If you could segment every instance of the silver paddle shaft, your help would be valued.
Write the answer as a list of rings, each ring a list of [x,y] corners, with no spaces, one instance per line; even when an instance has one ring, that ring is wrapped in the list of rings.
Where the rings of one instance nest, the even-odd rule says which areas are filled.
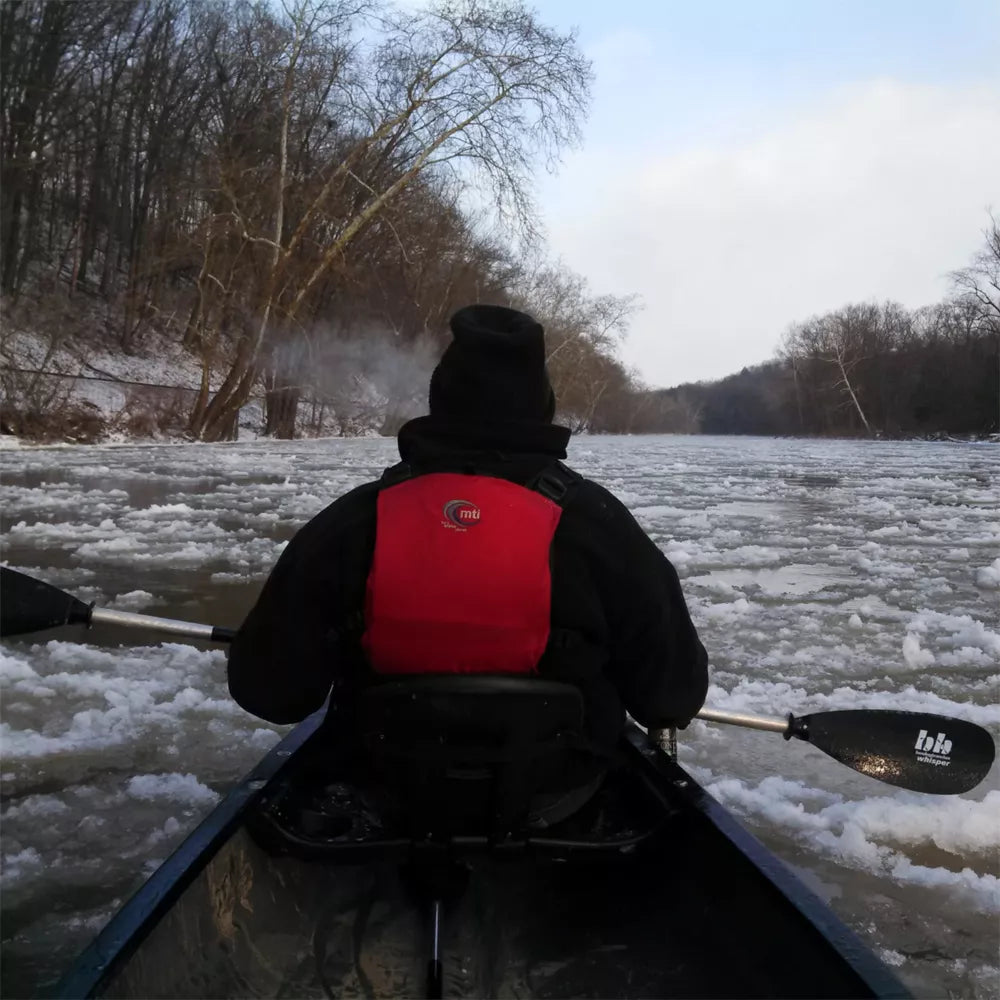
[[[432,922],[433,926],[432,953],[432,962],[439,962],[441,957],[440,950],[440,935],[441,913],[442,904],[441,900],[434,899],[433,904]]]
[[[213,636],[214,626],[207,624],[187,622],[154,616],[109,609],[93,608],[90,615],[90,624],[104,624],[147,628],[151,630],[186,637],[211,640]]]
[[[788,718],[769,717],[710,709],[701,709],[696,717],[706,721],[734,725],[754,729],[783,733],[788,731],[790,723]]]

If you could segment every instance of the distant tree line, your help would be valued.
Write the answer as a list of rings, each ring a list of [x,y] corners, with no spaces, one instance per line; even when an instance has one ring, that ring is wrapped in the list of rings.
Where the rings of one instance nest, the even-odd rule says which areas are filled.
[[[529,307],[550,329],[551,365],[564,417],[578,427],[589,426],[601,401],[633,384],[615,357],[616,340],[635,305],[631,299],[592,296],[581,279],[544,262],[529,190],[532,171],[577,141],[589,100],[591,70],[571,35],[551,30],[517,0],[464,0],[405,10],[360,0],[7,0],[0,7],[0,285],[7,312],[55,293],[106,305],[106,325],[123,352],[138,352],[151,328],[175,336],[202,359],[202,386],[186,418],[188,434],[211,441],[234,436],[239,409],[263,387],[267,433],[287,437],[296,433],[302,396],[336,395],[338,374],[323,363],[339,356],[337,344],[376,331],[402,346],[444,338],[448,313],[473,300]]]
[[[786,332],[775,360],[749,368],[721,380],[639,394],[633,430],[720,434],[847,436],[981,436],[1000,431],[1000,235],[997,221],[991,214],[983,246],[968,266],[952,274],[953,294],[943,302],[911,312],[892,302],[854,304],[797,324]]]

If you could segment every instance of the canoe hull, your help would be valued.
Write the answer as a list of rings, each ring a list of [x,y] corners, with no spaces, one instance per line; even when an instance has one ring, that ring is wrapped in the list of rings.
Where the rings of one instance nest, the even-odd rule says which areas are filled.
[[[440,932],[444,997],[808,996],[813,997],[908,996],[904,987],[817,897],[669,758],[633,729],[624,748],[630,764],[606,802],[641,800],[634,827],[659,816],[650,835],[623,849],[477,851],[461,858],[468,880],[444,905]],[[242,786],[247,796],[227,818],[210,817],[193,836],[192,854],[159,879],[159,871],[101,935],[62,984],[61,996],[156,997],[425,997],[430,934],[426,911],[414,899],[411,865],[402,864],[399,850],[364,860],[349,857],[305,860],[264,849],[246,822],[273,790],[285,782],[297,750],[307,755],[309,732],[297,730]]]

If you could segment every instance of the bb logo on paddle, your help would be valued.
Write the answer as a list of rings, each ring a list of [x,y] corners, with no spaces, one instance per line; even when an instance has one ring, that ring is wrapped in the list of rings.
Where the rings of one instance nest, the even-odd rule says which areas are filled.
[[[446,520],[446,526],[464,529],[479,523],[481,516],[481,509],[471,501],[456,499],[446,503],[443,508],[443,513]]]
[[[939,766],[948,766],[950,762],[950,754],[952,747],[952,741],[947,739],[945,733],[939,732],[936,738],[923,729],[919,733],[915,744],[916,756],[919,761]]]

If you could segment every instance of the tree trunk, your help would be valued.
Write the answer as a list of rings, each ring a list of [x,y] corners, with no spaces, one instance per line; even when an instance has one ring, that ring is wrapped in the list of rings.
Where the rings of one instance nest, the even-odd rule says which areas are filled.
[[[804,422],[801,392],[799,384],[797,360],[793,357],[791,363],[799,423],[799,434],[804,433]]]
[[[236,440],[238,436],[238,422],[241,406],[236,402],[237,396],[231,396],[224,406],[215,407],[214,412],[206,413],[203,428],[199,435],[200,439],[208,442],[231,441]]]
[[[189,422],[189,430],[192,435],[205,441],[228,440],[234,417],[249,395],[249,391],[256,376],[256,370],[252,363],[252,343],[244,332],[229,372],[224,381],[206,405],[196,405]],[[245,385],[245,396],[241,396]]]
[[[22,192],[16,189],[14,184],[4,184],[11,194],[4,190],[2,249],[2,275],[0,275],[0,285],[6,293],[15,293],[16,287],[17,265],[20,247],[20,229],[22,209]]]
[[[842,377],[841,384],[849,395],[869,437],[872,437],[872,431],[868,421],[857,396],[850,382],[842,355],[838,354],[835,358]]]
[[[33,170],[26,206],[26,223],[23,231],[22,242],[22,252],[14,282],[15,298],[19,293],[25,282],[29,265],[38,251],[35,245],[38,222],[38,208],[42,186],[42,175],[40,169]]]
[[[281,439],[294,439],[296,430],[297,414],[301,391],[298,386],[271,386],[265,392],[265,435]]]
[[[204,289],[199,283],[194,301],[181,341],[181,346],[186,349],[193,350],[201,346],[201,328]]]

